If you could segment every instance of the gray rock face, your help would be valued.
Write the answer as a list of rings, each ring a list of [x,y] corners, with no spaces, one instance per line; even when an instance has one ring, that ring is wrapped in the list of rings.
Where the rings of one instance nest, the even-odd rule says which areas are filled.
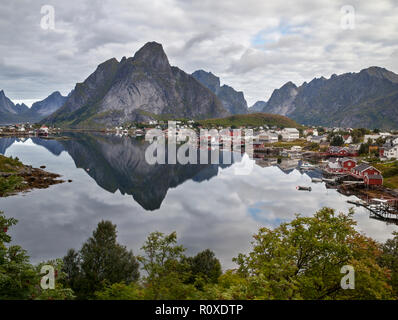
[[[60,92],[56,91],[46,98],[44,100],[33,103],[31,109],[30,109],[32,113],[36,114],[43,117],[51,114],[60,108],[65,102],[67,98],[61,95]]]
[[[0,124],[13,124],[19,122],[28,121],[32,119],[26,114],[29,112],[29,108],[24,104],[14,104],[5,94],[2,89],[0,92]]]
[[[232,114],[248,114],[248,109],[246,100],[245,100],[243,92],[239,92],[235,90],[231,87],[227,85],[220,86],[220,78],[209,72],[202,70],[196,70],[192,75],[193,77],[217,95],[217,96],[221,101],[224,107]]]
[[[191,76],[176,67],[171,67],[161,45],[155,42],[148,42],[132,57],[123,59],[119,62],[115,59],[111,59],[98,66],[95,72],[82,83],[78,83],[62,108],[43,121],[47,123],[57,123],[64,126],[79,127],[85,127],[111,125],[118,125],[127,122],[145,120],[158,117],[173,118],[190,118],[199,119],[221,117],[228,115],[221,102],[212,92],[203,86]]]
[[[285,116],[290,114],[294,109],[294,101],[298,93],[298,89],[296,85],[291,82],[288,82],[279,89],[274,90],[266,106],[263,110],[263,112],[280,114]]]
[[[59,92],[55,92],[45,99],[41,101],[33,103],[32,108],[30,108],[23,103],[21,104],[14,104],[10,99],[6,97],[3,90],[0,93],[0,124],[12,124],[22,122],[33,122],[40,121],[41,119],[57,110],[65,102],[66,98],[62,96]]]
[[[263,101],[258,101],[252,105],[249,109],[249,113],[252,113],[263,112],[263,111],[267,105],[267,102]]]
[[[1,90],[0,93],[0,112],[6,114],[6,113],[13,114],[18,114],[18,108],[16,108],[15,104],[6,96],[3,90]]]
[[[398,128],[398,75],[383,68],[377,67],[371,67],[356,73],[348,73],[340,75],[333,75],[328,79],[323,77],[313,79],[310,83],[305,82],[298,88],[291,81],[279,89],[274,91],[264,110],[266,112],[286,115],[302,124],[331,126],[354,127],[381,128],[385,129]]]

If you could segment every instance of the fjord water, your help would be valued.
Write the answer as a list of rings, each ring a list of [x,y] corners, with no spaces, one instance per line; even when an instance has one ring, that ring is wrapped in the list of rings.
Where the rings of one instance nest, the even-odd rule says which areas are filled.
[[[19,222],[11,231],[14,244],[18,244],[27,250],[33,263],[64,256],[68,248],[79,249],[101,220],[110,220],[117,225],[119,241],[137,254],[148,234],[153,231],[168,233],[176,230],[179,242],[185,246],[189,255],[210,247],[216,254],[225,268],[235,267],[231,260],[240,252],[246,252],[249,248],[252,235],[262,226],[272,228],[292,219],[296,213],[308,216],[325,205],[346,213],[352,205],[345,202],[348,198],[331,189],[327,189],[323,183],[311,184],[310,176],[288,165],[262,167],[255,163],[249,175],[237,175],[235,169],[240,163],[221,165],[149,165],[145,160],[146,142],[129,137],[121,137],[96,134],[71,135],[67,140],[46,140],[38,138],[25,139],[5,138],[0,139],[0,153],[19,158],[23,163],[38,167],[45,164],[46,170],[62,175],[62,179],[72,181],[50,187],[0,199],[0,209],[8,216],[17,218]],[[398,227],[370,218],[365,209],[356,207],[354,217],[358,224],[358,229],[377,240],[385,241]],[[312,192],[295,190],[297,185],[311,185]]]

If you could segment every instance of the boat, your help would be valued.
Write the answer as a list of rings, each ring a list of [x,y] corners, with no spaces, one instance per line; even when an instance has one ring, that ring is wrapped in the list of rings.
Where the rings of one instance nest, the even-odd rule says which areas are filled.
[[[310,180],[314,183],[322,182],[323,180],[320,178],[313,178]]]
[[[330,183],[333,183],[337,180],[334,178],[330,179],[326,178],[322,178],[322,181]]]
[[[297,186],[296,189],[299,190],[306,191],[310,191],[313,189],[311,187],[301,186]]]
[[[315,166],[307,162],[303,163],[300,167],[300,169],[308,170],[313,169],[314,169]]]

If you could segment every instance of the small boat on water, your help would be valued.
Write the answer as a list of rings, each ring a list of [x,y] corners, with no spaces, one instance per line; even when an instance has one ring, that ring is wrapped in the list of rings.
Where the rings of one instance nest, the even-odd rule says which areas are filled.
[[[306,191],[310,191],[313,189],[311,187],[301,186],[297,186],[296,189],[299,190]]]
[[[307,170],[314,169],[315,166],[307,162],[304,162],[300,167],[300,169]]]
[[[333,183],[337,180],[333,178],[332,179],[324,178],[323,178],[322,177],[322,181],[330,183]]]
[[[310,180],[314,183],[322,182],[323,180],[320,178],[313,178]]]

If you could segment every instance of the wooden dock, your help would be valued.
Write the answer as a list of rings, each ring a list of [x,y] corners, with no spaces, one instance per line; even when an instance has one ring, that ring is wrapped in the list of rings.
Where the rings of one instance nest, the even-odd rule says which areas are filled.
[[[397,224],[398,224],[398,199],[394,198],[390,199],[380,199],[374,198],[367,201],[361,200],[354,201],[352,200],[347,200],[348,203],[353,204],[357,206],[361,206],[367,209],[370,213],[370,217],[376,219]]]

